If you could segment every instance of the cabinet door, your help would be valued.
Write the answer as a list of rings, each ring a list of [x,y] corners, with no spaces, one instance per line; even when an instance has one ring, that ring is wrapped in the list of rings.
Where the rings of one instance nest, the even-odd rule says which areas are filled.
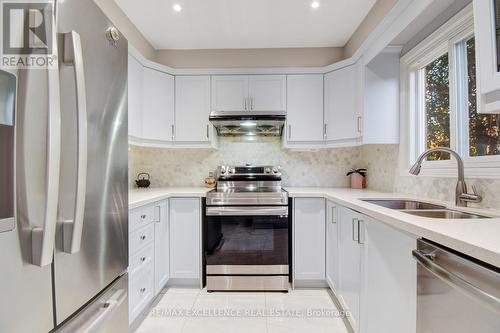
[[[128,135],[136,138],[140,138],[142,134],[142,118],[143,96],[143,77],[144,73],[142,64],[131,55],[128,55]]]
[[[323,111],[323,75],[287,75],[287,113],[286,140],[289,142],[320,142],[324,139],[323,134],[324,126]]]
[[[361,332],[365,333],[376,332],[399,333],[416,333],[416,279],[417,275],[415,262],[412,257],[412,251],[416,246],[416,239],[408,235],[375,220],[365,218],[366,238],[364,249],[364,268],[365,284],[362,302],[362,309]]]
[[[293,227],[294,233],[294,274],[295,280],[319,280],[324,281],[325,277],[325,200],[322,198],[296,198],[294,201],[294,223]]]
[[[144,139],[161,141],[172,141],[175,133],[174,126],[174,76],[149,68],[144,68],[144,90],[142,136]]]
[[[200,239],[201,219],[200,202],[199,198],[172,198],[170,201],[170,278],[195,279],[200,279],[200,250],[201,252]]]
[[[166,284],[169,278],[169,219],[168,202],[165,200],[155,205],[155,256],[154,254],[155,262],[155,294],[158,294]]]
[[[489,0],[474,0],[474,19],[476,43],[476,51],[477,55],[476,60],[477,65],[478,89],[479,94],[478,99],[479,112],[486,113],[500,113],[500,100],[498,96],[498,90],[500,90],[500,53],[498,31],[500,28],[500,8],[497,1]]]
[[[233,75],[231,76],[212,76],[212,111],[244,111],[249,109],[248,90],[248,76]]]
[[[287,93],[286,88],[286,75],[256,75],[249,77],[249,110],[258,111],[286,111],[286,97]]]
[[[361,137],[361,122],[359,92],[361,88],[360,72],[356,64],[335,71],[325,75],[325,111],[326,139],[330,141],[354,139]]]
[[[339,267],[339,245],[338,243],[339,241],[337,217],[337,205],[331,201],[327,201],[326,204],[326,274],[326,280],[328,284],[332,290],[338,291]]]
[[[359,325],[360,303],[362,266],[361,257],[361,247],[358,241],[359,237],[358,230],[358,225],[361,215],[347,208],[341,208],[339,211],[340,235],[340,240],[339,244],[340,248],[339,267],[340,275],[339,292],[340,300],[346,311],[350,311],[351,315],[349,319],[355,331],[359,333]]]
[[[176,76],[175,81],[175,120],[176,126],[175,141],[182,142],[208,142],[210,139],[210,125],[208,120],[210,111],[210,76]]]

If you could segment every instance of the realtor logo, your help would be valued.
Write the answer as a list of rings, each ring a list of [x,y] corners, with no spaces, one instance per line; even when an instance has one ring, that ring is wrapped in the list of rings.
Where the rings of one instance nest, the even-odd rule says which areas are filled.
[[[57,59],[53,49],[53,21],[54,6],[53,1],[47,0],[43,1],[39,0],[25,1],[1,0],[1,16],[2,20],[1,29],[1,58],[0,67],[17,68],[48,68],[52,66]]]

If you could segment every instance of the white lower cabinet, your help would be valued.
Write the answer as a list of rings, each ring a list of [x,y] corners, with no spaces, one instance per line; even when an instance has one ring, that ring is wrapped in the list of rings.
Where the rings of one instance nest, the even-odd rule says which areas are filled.
[[[335,285],[335,270],[329,268],[336,264],[332,261],[330,265],[327,252],[327,280],[334,280],[330,284],[344,309],[350,313],[348,319],[355,332],[368,333],[388,332],[399,333],[416,333],[416,264],[412,258],[412,251],[416,245],[416,237],[406,234],[372,218],[347,208],[338,205],[338,209],[331,208],[333,213],[337,209],[338,250],[338,269],[339,283]],[[334,250],[328,245],[331,238],[335,239],[333,228],[329,231],[329,222],[327,218],[327,251]],[[327,203],[328,207],[335,207],[334,203]]]
[[[302,285],[313,284],[316,282],[324,282],[325,278],[325,200],[322,198],[294,198],[293,228],[294,256],[293,272],[295,285]]]
[[[339,244],[338,211],[338,207],[333,201],[326,201],[326,258],[325,256],[326,264],[326,282],[335,293],[338,289],[339,279]]]
[[[416,246],[416,238],[377,221],[372,219],[365,219],[366,238],[364,246],[364,293],[362,298],[361,329],[362,333],[382,332],[387,333],[416,333],[416,264],[411,255],[412,251]]]
[[[199,282],[201,275],[201,250],[200,246],[201,234],[201,213],[200,200],[197,198],[172,198],[170,201],[170,278],[175,279],[188,279]]]
[[[155,204],[154,242],[155,266],[155,293],[158,294],[167,283],[170,275],[169,272],[169,218],[168,201],[165,200]]]
[[[349,311],[350,315],[348,318],[355,332],[359,332],[360,310],[360,304],[362,280],[362,250],[363,244],[359,237],[363,225],[359,223],[362,219],[362,215],[352,210],[342,207],[339,211],[339,271],[340,273],[339,286],[337,293],[340,302],[346,311]]]

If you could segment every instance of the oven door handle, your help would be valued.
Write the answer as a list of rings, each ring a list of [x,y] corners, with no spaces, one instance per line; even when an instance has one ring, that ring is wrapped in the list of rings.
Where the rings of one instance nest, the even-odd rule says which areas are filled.
[[[256,206],[244,207],[239,206],[237,207],[226,206],[224,207],[206,207],[206,215],[209,216],[284,216],[284,217],[288,216],[288,206],[262,206],[254,207]]]

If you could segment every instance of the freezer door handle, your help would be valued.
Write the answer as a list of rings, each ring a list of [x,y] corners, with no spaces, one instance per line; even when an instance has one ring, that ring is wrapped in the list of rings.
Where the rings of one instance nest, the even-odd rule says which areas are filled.
[[[88,320],[85,325],[73,332],[76,333],[98,333],[102,325],[106,323],[109,317],[113,314],[114,310],[120,306],[124,301],[127,297],[127,292],[123,289],[119,289],[105,302],[100,306],[98,311],[95,313],[93,317]]]
[[[54,67],[47,70],[48,94],[47,144],[46,177],[46,197],[43,226],[39,226],[33,227],[31,231],[32,235],[31,239],[32,243],[32,264],[43,267],[52,263],[54,250],[59,192],[60,157],[61,137],[61,123],[60,100],[59,69],[56,61]],[[53,31],[53,47],[57,50],[57,41],[55,28]],[[53,27],[55,25],[55,18],[53,15],[52,20]]]
[[[62,52],[62,63],[74,67],[74,72],[76,91],[77,121],[77,176],[75,206],[72,220],[67,220],[63,222],[63,246],[64,252],[72,254],[79,252],[81,245],[84,217],[87,176],[87,109],[83,57],[80,35],[76,32],[72,31],[63,35],[64,46]]]

